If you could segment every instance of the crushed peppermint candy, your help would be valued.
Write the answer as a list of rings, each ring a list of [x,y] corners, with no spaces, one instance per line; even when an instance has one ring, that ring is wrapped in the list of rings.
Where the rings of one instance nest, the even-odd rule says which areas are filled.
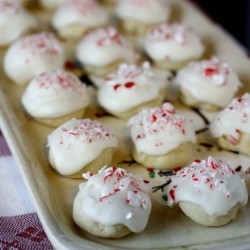
[[[41,89],[52,89],[56,91],[62,89],[66,89],[70,91],[76,92],[80,94],[83,94],[87,92],[85,85],[81,83],[81,81],[74,75],[62,69],[59,69],[55,71],[44,72],[42,73],[34,79],[39,85]]]
[[[230,104],[226,107],[225,112],[233,112],[238,114],[242,123],[246,123],[249,122],[250,110],[250,95],[249,93],[245,93],[243,96],[233,99]],[[229,141],[234,145],[238,144],[240,136],[240,130],[238,129],[236,129],[230,132],[232,133],[229,136]]]
[[[99,122],[97,121],[92,120],[88,119],[72,119],[71,122],[66,124],[66,126],[61,126],[61,131],[60,144],[64,144],[64,141],[70,138],[79,137],[82,143],[92,144],[95,141],[103,140],[101,141],[112,141],[116,146],[117,142],[117,141],[113,134]]]
[[[237,113],[241,115],[241,121],[243,122],[247,122],[249,118],[250,112],[250,94],[248,93],[246,93],[240,97],[233,99],[230,104],[226,107],[226,110],[230,112],[234,112]]]
[[[193,62],[189,64],[189,67],[196,69],[204,78],[208,78],[210,79],[212,84],[219,87],[220,86],[224,86],[227,82],[228,78],[230,74],[233,74],[233,71],[229,64],[220,61],[217,57],[213,56],[208,60],[204,60],[197,62]]]
[[[120,35],[118,30],[114,27],[112,26],[110,26],[106,28],[101,28],[97,29],[94,31],[89,32],[83,36],[82,40],[88,42],[92,42],[98,45],[99,46],[108,46],[112,44],[116,44],[120,46],[123,46],[132,48],[132,44],[131,44]]]
[[[218,125],[226,118],[223,118],[229,116],[231,117],[233,115],[237,117],[238,125],[229,127],[228,128],[227,134],[229,142],[233,145],[237,145],[239,141],[241,132],[244,130],[239,124],[241,124],[246,127],[248,127],[248,125],[247,125],[250,121],[249,119],[250,115],[250,95],[249,93],[245,93],[240,97],[234,98],[227,106],[223,111],[221,111],[215,119],[212,129],[213,129],[213,133],[217,133],[217,129],[222,125]],[[226,133],[225,130],[224,133]]]
[[[115,167],[108,167],[104,166],[103,168],[98,171],[98,175],[103,177],[103,181],[101,191],[100,190],[99,202],[103,202],[106,199],[112,196],[121,192],[127,192],[126,198],[125,202],[129,205],[135,207],[146,209],[148,205],[148,199],[145,198],[145,194],[151,190],[151,184],[148,180],[144,180],[140,178],[136,178],[133,173],[128,172],[124,169]],[[89,180],[95,175],[89,172],[83,174],[83,178]]]
[[[245,182],[245,180],[240,177],[228,163],[220,159],[209,156],[207,159],[201,160],[195,160],[188,166],[183,168],[177,172],[175,176],[171,176],[171,181],[168,187],[167,196],[168,197],[167,202],[171,207],[174,203],[185,202],[190,202],[198,205],[210,215],[215,216],[225,215],[233,207],[237,204],[246,205],[248,200],[248,194]]]
[[[200,161],[201,160],[194,160],[190,166],[185,167],[178,171],[177,171],[176,175],[171,178],[174,183],[169,191],[169,196],[174,203],[176,200],[175,195],[177,188],[183,188],[182,184],[178,184],[178,179],[184,179],[189,182],[193,183],[193,185],[197,184],[202,185],[206,185],[210,191],[219,190],[224,190],[226,185],[227,185],[233,175],[235,175],[235,171],[225,162],[219,159],[216,159],[210,156],[209,155],[208,159]],[[226,198],[230,198],[231,196],[229,192],[225,193]],[[197,192],[201,192],[197,188]]]
[[[149,42],[168,41],[172,41],[176,43],[181,45],[185,45],[187,42],[188,37],[191,36],[198,39],[198,37],[194,31],[193,28],[179,23],[170,24],[166,23],[165,23],[163,24],[162,24],[158,27],[153,28],[149,31],[147,35],[147,39]]]
[[[105,84],[113,86],[113,89],[116,91],[122,88],[130,89],[131,88],[136,87],[137,84],[151,84],[155,77],[155,73],[151,70],[150,63],[148,62],[144,62],[141,67],[139,67],[133,64],[122,64],[114,71],[105,77],[104,80]]]
[[[33,56],[47,54],[51,56],[56,56],[60,54],[63,54],[63,48],[61,44],[53,33],[46,32],[43,32],[24,37],[21,41],[21,48],[23,49],[27,49],[32,50],[32,54]]]
[[[225,162],[219,159],[216,159],[210,156],[209,155],[208,159],[200,161],[194,161],[190,166],[183,168],[176,173],[176,177],[185,178],[191,181],[196,182],[204,183],[210,186],[210,189],[218,188],[222,184],[227,183],[227,181],[231,176],[235,174],[235,171]]]
[[[183,168],[176,173],[176,175],[171,177],[172,181],[172,184],[168,192],[171,200],[173,200],[169,203],[176,202],[176,194],[177,190],[187,187],[187,183],[190,183],[191,185],[195,185],[195,192],[200,193],[199,185],[203,185],[207,186],[207,190],[213,191],[217,190],[224,193],[226,199],[231,198],[231,193],[226,189],[232,179],[236,174],[234,170],[229,166],[229,164],[219,159],[210,156],[206,159],[202,160],[195,160],[188,166]],[[239,179],[244,184],[244,180],[239,178]],[[187,180],[184,182],[181,180]]]
[[[167,102],[160,107],[148,108],[144,109],[137,115],[129,119],[128,126],[135,124],[139,126],[144,127],[145,131],[146,132],[150,134],[155,134],[160,132],[161,131],[166,129],[166,127],[171,126],[169,127],[174,126],[178,128],[179,132],[183,135],[185,135],[186,131],[185,132],[185,127],[187,120],[185,117],[177,113],[176,112],[174,107],[171,103]],[[141,139],[145,137],[145,134],[139,134],[135,137],[138,139]]]

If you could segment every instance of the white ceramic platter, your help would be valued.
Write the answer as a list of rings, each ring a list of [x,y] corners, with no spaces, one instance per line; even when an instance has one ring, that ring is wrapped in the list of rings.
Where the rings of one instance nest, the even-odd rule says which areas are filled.
[[[20,170],[24,181],[27,186],[42,224],[48,236],[55,248],[62,250],[67,249],[176,249],[247,249],[250,245],[250,203],[242,209],[235,220],[224,227],[216,228],[210,228],[199,226],[183,215],[178,208],[168,208],[159,202],[162,194],[160,190],[153,194],[153,208],[147,228],[141,234],[132,234],[127,237],[117,240],[97,238],[83,232],[72,222],[72,202],[78,190],[78,184],[84,180],[68,179],[59,175],[52,170],[47,161],[46,146],[47,136],[54,129],[40,125],[27,116],[20,105],[20,99],[25,87],[17,86],[5,79],[1,64],[0,87],[0,125],[13,155]],[[206,53],[204,57],[208,57],[213,54],[230,63],[239,76],[245,86],[244,91],[250,89],[250,61],[243,48],[238,44],[218,26],[212,22],[198,9],[190,1],[180,0],[169,1],[173,10],[172,21],[180,21],[192,25],[206,44]],[[152,172],[143,167],[133,163],[129,164],[124,162],[131,160],[129,149],[130,143],[126,128],[126,122],[109,116],[100,117],[100,111],[95,102],[95,90],[90,87],[89,90],[92,96],[92,105],[85,116],[102,121],[119,139],[119,149],[113,163],[129,170],[144,178],[150,179],[155,186],[164,183],[164,178],[161,178],[157,171]],[[204,132],[198,134],[198,143],[193,158],[201,159],[211,155],[230,161],[235,168],[241,166],[241,173],[245,172],[250,167],[250,157],[221,150],[214,146],[208,135]],[[207,125],[199,114],[190,110],[185,110],[185,113],[193,118],[197,131],[206,127]],[[48,28],[48,15],[39,11],[34,11],[42,23],[41,27]],[[207,120],[212,119],[214,114],[205,113]],[[5,53],[3,49],[0,55],[2,59]],[[249,188],[249,175],[246,175]]]

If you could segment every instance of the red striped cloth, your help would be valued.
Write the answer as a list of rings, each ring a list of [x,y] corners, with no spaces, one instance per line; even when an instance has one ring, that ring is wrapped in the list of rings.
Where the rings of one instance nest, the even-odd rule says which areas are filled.
[[[33,206],[28,194],[16,165],[2,133],[0,129],[0,250],[49,250],[54,249],[52,245],[47,237]]]

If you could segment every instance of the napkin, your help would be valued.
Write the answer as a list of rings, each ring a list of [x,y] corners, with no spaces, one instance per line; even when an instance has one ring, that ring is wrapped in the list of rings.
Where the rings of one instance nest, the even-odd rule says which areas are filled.
[[[23,250],[35,250],[47,250],[54,249],[47,236],[41,224],[25,186],[22,180],[21,176],[0,129],[0,250],[16,250],[14,249]]]

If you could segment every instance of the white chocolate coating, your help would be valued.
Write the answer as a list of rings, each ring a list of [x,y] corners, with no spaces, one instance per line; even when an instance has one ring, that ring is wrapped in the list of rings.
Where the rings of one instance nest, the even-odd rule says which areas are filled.
[[[72,119],[65,123],[53,131],[48,137],[48,145],[50,152],[51,159],[50,163],[54,165],[59,172],[64,175],[71,175],[79,171],[86,165],[97,158],[106,148],[116,148],[118,144],[117,139],[112,135],[110,131],[106,128],[99,122],[88,119]]]
[[[107,24],[108,20],[108,16],[104,9],[100,6],[96,0],[71,0],[61,5],[54,14],[52,18],[52,26],[57,30],[63,29],[67,27],[76,26],[82,26],[88,28],[92,28]]]
[[[197,62],[192,62],[186,67],[182,69],[178,72],[174,82],[182,87],[191,94],[194,98],[203,102],[209,103],[221,108],[225,107],[230,101],[233,97],[236,92],[242,84],[239,79],[237,75],[227,63],[221,62],[217,57],[213,57],[208,60],[204,60]]]
[[[61,44],[53,34],[49,33],[42,32],[33,35],[27,36],[18,40],[10,46],[6,53],[4,57],[3,65],[5,73],[10,80],[17,84],[23,84],[27,83],[35,76],[41,73],[49,70],[53,70],[63,68],[64,64],[64,50]]]
[[[42,73],[31,81],[25,91],[22,97],[22,103],[26,110],[31,116],[39,118],[55,118],[60,117],[87,107],[89,103],[89,99],[86,86],[74,75],[61,69],[54,71],[50,71]]]
[[[161,90],[164,83],[157,76],[152,70],[148,62],[144,62],[141,67],[131,64],[121,64],[118,69],[105,77],[103,85],[99,88],[98,93],[98,100],[101,106],[102,106],[108,110],[111,110],[115,112],[125,112],[139,105],[150,101],[155,99],[159,94]]]
[[[238,175],[234,171],[226,162],[209,156],[208,159],[200,161],[198,160],[194,161],[191,165],[184,168],[177,172],[175,176],[172,177],[172,181],[168,187],[168,204],[172,205],[179,202],[184,201],[190,202],[199,205],[208,214],[215,217],[227,214],[227,212],[237,204],[246,205],[248,200],[248,192],[243,179]]]
[[[210,130],[213,136],[217,138],[224,135],[228,136],[228,137],[233,145],[238,143],[240,132],[244,132],[245,133],[250,134],[250,94],[246,92],[243,96],[233,99],[224,110],[221,111],[214,119],[210,126]]]
[[[115,12],[118,17],[122,19],[134,20],[142,23],[149,24],[156,24],[164,22],[168,20],[170,13],[170,9],[166,1],[162,0],[145,0],[141,1],[135,0],[119,0],[116,7]]]
[[[201,40],[192,28],[183,24],[174,23],[173,25],[165,23],[159,26],[148,31],[144,44],[145,51],[148,55],[153,61],[168,61],[177,63],[185,61],[192,60],[200,58],[204,51],[204,46]]]
[[[6,1],[0,1],[0,35],[1,33],[0,40],[0,46],[4,46],[8,45],[23,35],[27,32],[38,27],[38,25],[36,20],[34,16],[27,11],[19,4],[14,2]]]
[[[143,110],[138,114],[130,119],[128,122],[128,126],[130,126],[131,137],[134,144],[138,153],[145,153],[145,154],[158,156],[159,155],[163,155],[175,149],[179,146],[185,142],[190,142],[195,143],[196,139],[195,132],[191,121],[187,119],[183,116],[177,113],[174,108],[170,103],[164,103],[161,107],[147,108]]]
[[[100,67],[106,66],[119,60],[122,60],[130,63],[134,62],[136,58],[136,54],[133,47],[131,43],[122,36],[119,33],[114,27],[108,27],[106,28],[100,28],[86,34],[79,43],[76,50],[76,56],[81,63],[89,66]]]
[[[150,182],[136,177],[131,173],[127,172],[125,169],[112,167],[107,168],[103,167],[97,174],[91,175],[90,173],[84,174],[84,178],[88,179],[87,183],[80,184],[79,188],[82,195],[82,209],[89,217],[105,226],[122,224],[128,227],[133,232],[139,233],[146,227],[151,210],[151,201],[147,193],[151,190],[151,186]]]

